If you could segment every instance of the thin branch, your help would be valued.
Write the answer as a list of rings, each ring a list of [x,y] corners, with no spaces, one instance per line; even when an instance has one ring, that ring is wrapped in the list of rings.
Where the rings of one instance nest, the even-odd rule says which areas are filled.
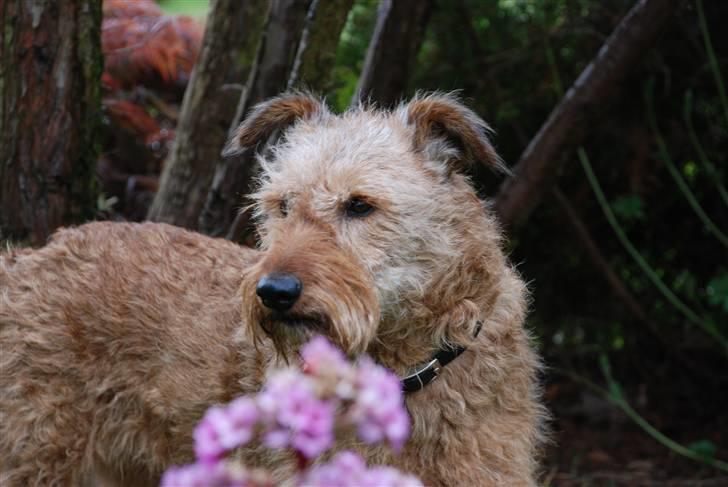
[[[712,322],[699,316],[674,294],[672,290],[667,286],[632,243],[618,222],[608,203],[600,185],[594,173],[585,150],[581,146],[577,151],[579,160],[583,168],[605,216],[622,244],[638,265],[668,301],[677,309],[691,322],[697,325],[721,344],[724,353],[728,353],[728,342]]]
[[[658,331],[656,325],[649,319],[647,314],[614,271],[606,260],[590,235],[588,230],[564,194],[559,189],[555,188],[551,191],[555,200],[562,210],[573,231],[592,261],[594,265],[612,288],[616,296],[620,298],[628,309],[640,320],[648,324],[648,326],[655,335],[661,336]]]
[[[703,36],[706,51],[714,78],[719,94],[726,121],[728,124],[728,100],[719,67],[718,62],[713,49],[703,7],[702,0],[696,0],[700,28]]]
[[[704,456],[674,441],[659,431],[631,407],[622,394],[620,386],[612,377],[608,367],[608,362],[604,365],[605,359],[601,359],[602,369],[608,384],[609,390],[604,389],[583,376],[574,372],[558,368],[549,369],[556,373],[567,377],[603,397],[623,411],[629,418],[654,439],[669,449],[678,454],[685,457],[723,471],[728,471],[728,462]]]
[[[728,191],[720,179],[721,175],[710,161],[695,131],[692,120],[692,92],[688,91],[685,96],[684,109],[684,117],[690,139],[697,153],[702,165],[715,185],[719,192],[724,203],[728,206]]]
[[[648,122],[654,133],[655,139],[657,143],[660,157],[675,181],[678,187],[693,210],[704,225],[724,246],[728,247],[728,238],[709,217],[703,209],[696,197],[676,167],[671,157],[664,139],[659,129],[654,111],[653,88],[652,83],[648,83],[645,90],[648,118]]]
[[[600,356],[600,368],[601,368],[609,389],[608,398],[617,405],[639,426],[657,441],[678,454],[721,470],[728,471],[728,463],[717,459],[706,457],[672,440],[651,425],[628,404],[620,386],[614,379],[611,373],[611,367],[606,353]]]
[[[594,264],[612,288],[614,292],[637,317],[646,324],[650,332],[668,348],[674,353],[678,360],[691,370],[702,375],[702,371],[690,360],[670,341],[665,338],[664,334],[660,333],[658,328],[612,268],[603,256],[597,245],[592,238],[587,228],[565,196],[558,188],[554,187],[552,191],[554,197],[564,213],[574,232]],[[554,87],[558,96],[563,96],[563,90],[556,60],[551,44],[546,40],[546,55],[554,81]]]
[[[649,332],[668,350],[673,353],[676,358],[685,368],[702,377],[710,380],[714,379],[714,374],[701,369],[677,346],[675,342],[662,333],[656,323],[650,317],[609,264],[591,236],[588,229],[566,197],[558,188],[553,188],[552,193],[557,203],[565,214],[567,220],[583,248],[589,256],[594,266],[611,287],[614,293],[637,318],[646,325]]]

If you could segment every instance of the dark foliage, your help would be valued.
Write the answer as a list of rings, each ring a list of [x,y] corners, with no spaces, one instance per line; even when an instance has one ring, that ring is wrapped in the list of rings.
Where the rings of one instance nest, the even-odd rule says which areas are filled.
[[[511,257],[530,284],[534,301],[529,323],[548,363],[546,397],[555,413],[555,443],[543,479],[556,485],[652,485],[657,482],[688,486],[697,478],[713,478],[704,485],[720,485],[728,480],[717,470],[677,455],[664,440],[653,438],[621,409],[599,395],[602,390],[617,404],[620,398],[653,427],[686,447],[697,459],[728,459],[728,376],[726,369],[728,326],[728,105],[725,94],[728,75],[728,2],[713,0],[676,2],[653,44],[635,47],[638,61],[594,103],[589,117],[577,123],[551,167],[559,168],[545,178],[542,198],[521,226],[510,229]],[[329,13],[315,21],[308,0],[277,2],[280,12],[265,23],[268,39],[257,48],[257,68],[221,70],[229,74],[245,72],[248,89],[231,120],[230,125],[253,103],[277,93],[289,82],[318,87],[338,111],[348,108],[364,70],[382,85],[365,87],[367,95],[387,105],[422,90],[459,90],[462,97],[496,129],[495,144],[508,165],[513,166],[563,96],[636,2],[631,0],[498,0],[440,0],[417,3],[416,22],[387,30],[378,2],[363,0],[331,2]],[[165,16],[152,2],[106,2],[103,36],[107,65],[104,77],[107,136],[98,166],[104,192],[119,201],[101,208],[112,218],[143,219],[158,185],[158,175],[173,137],[181,96],[200,46],[201,24],[190,19]],[[218,173],[204,211],[202,231],[242,239],[242,227],[228,230],[252,171],[240,161],[211,160]],[[484,198],[494,198],[504,178],[476,165],[471,176]],[[305,32],[319,24],[337,31],[350,7],[333,63],[332,32]],[[406,0],[386,0],[393,16],[407,16]],[[585,170],[592,170],[607,200],[603,206]],[[289,77],[297,51],[300,59],[323,59],[297,68],[297,76]],[[377,51],[377,34],[386,46],[405,46],[400,50]],[[327,51],[304,51],[307,45],[326,44]],[[219,146],[226,124],[221,121],[216,142]],[[367,52],[379,62],[367,67]]]

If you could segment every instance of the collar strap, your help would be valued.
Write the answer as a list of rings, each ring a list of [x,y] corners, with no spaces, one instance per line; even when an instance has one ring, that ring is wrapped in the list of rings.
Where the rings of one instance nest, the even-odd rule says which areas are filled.
[[[458,346],[454,347],[442,348],[436,352],[430,361],[425,364],[417,371],[401,380],[402,388],[405,393],[412,393],[420,390],[433,381],[438,377],[443,367],[447,365],[464,352],[467,348],[463,346]],[[474,337],[477,337],[482,327],[482,322],[478,322],[475,330]]]

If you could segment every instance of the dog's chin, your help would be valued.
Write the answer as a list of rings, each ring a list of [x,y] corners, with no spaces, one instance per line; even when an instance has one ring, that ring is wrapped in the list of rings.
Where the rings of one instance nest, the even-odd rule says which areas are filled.
[[[294,315],[278,313],[273,313],[269,319],[273,323],[277,326],[282,326],[297,332],[319,331],[319,332],[323,331],[325,321],[318,317],[299,315]]]
[[[359,335],[350,335],[347,331],[356,330],[356,326],[345,327],[339,322],[337,327],[328,315],[295,313],[281,313],[268,311],[257,320],[259,330],[263,332],[258,337],[265,336],[270,340],[276,352],[287,363],[291,363],[291,359],[298,357],[301,347],[317,335],[321,335],[330,340],[333,345],[340,349],[348,356],[352,358],[365,353],[372,338],[364,329]]]
[[[270,338],[277,353],[288,363],[292,357],[296,357],[301,347],[315,335],[320,334],[326,334],[326,321],[319,317],[296,314],[280,313],[273,313],[260,320],[260,327],[268,338]]]

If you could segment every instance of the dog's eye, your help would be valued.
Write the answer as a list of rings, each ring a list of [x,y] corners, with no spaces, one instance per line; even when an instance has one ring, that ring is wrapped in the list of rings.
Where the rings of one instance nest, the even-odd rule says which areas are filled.
[[[282,199],[279,203],[279,211],[282,216],[285,217],[288,215],[288,203],[286,199]]]
[[[351,198],[346,204],[345,209],[347,216],[354,217],[362,217],[367,215],[371,213],[374,209],[374,207],[365,201],[359,198]]]

